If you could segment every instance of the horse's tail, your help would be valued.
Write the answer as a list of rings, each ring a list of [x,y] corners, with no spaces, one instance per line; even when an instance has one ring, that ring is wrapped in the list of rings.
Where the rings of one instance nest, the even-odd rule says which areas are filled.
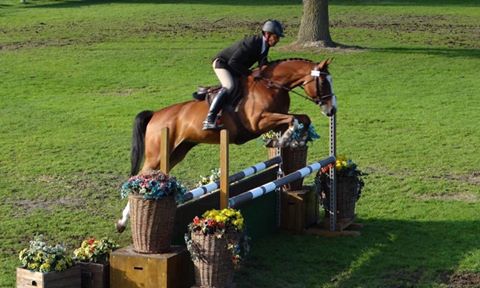
[[[130,175],[133,176],[137,174],[140,169],[140,165],[144,155],[145,147],[145,134],[147,125],[155,112],[146,110],[147,111],[143,111],[136,115],[134,123],[133,131],[132,136],[131,159],[131,170]]]

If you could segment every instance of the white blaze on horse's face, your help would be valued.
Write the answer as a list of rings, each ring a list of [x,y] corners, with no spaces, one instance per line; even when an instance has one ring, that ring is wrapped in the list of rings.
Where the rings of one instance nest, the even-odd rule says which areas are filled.
[[[329,117],[336,113],[336,99],[333,88],[333,78],[328,73],[320,71],[316,69],[311,71],[311,75],[315,80],[316,84],[316,97],[319,98],[317,103],[320,107],[323,114]],[[328,81],[329,91],[319,91],[321,90],[320,86],[324,87],[326,86],[318,84],[322,81],[320,78],[322,74],[326,75],[324,81]]]
[[[331,98],[330,103],[330,109],[326,109],[330,111],[324,112],[322,111],[325,115],[330,116],[331,116],[336,113],[337,109],[337,105],[336,96],[334,92],[333,83],[333,79],[331,75],[327,75],[325,79],[329,82]],[[325,106],[327,106],[326,104]]]

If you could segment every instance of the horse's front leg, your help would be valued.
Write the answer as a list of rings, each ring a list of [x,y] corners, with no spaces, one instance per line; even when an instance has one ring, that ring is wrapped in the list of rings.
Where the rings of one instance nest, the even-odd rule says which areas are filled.
[[[298,127],[300,123],[306,128],[310,125],[311,121],[307,115],[303,114],[288,114],[274,113],[264,112],[260,117],[256,127],[258,131],[265,132],[272,130],[284,130],[286,129],[280,129],[282,125],[288,127],[280,139],[278,145],[282,147],[286,146],[290,139],[293,133]]]
[[[293,133],[301,131],[302,135],[300,135],[306,138],[304,131],[307,131],[308,127],[311,123],[310,119],[307,115],[303,114],[294,114],[293,122],[292,122],[287,130],[283,133],[278,142],[278,146],[283,147],[289,146],[294,147],[301,145],[302,141],[298,139],[298,135],[295,137],[293,137]]]

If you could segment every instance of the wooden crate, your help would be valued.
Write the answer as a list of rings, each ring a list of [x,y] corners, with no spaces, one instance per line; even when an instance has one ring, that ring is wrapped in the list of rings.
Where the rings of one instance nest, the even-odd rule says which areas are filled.
[[[104,264],[85,262],[77,262],[77,264],[81,269],[81,288],[109,288],[109,269],[110,269],[108,264]]]
[[[41,288],[81,288],[81,271],[79,266],[76,265],[66,270],[59,272],[51,272],[47,273],[35,272],[25,269],[21,268],[17,268],[16,273],[16,278],[17,288],[28,288],[32,287]]]
[[[281,200],[281,228],[285,230],[297,233],[301,233],[308,227],[318,223],[318,198],[313,189],[304,186],[304,190],[284,191],[283,190]]]
[[[110,283],[111,287],[132,288],[142,287],[143,288],[176,288],[191,287],[194,283],[193,265],[188,252],[184,246],[172,246],[172,251],[168,253],[156,254],[141,254],[134,251],[132,245],[124,248],[113,251],[110,256]]]

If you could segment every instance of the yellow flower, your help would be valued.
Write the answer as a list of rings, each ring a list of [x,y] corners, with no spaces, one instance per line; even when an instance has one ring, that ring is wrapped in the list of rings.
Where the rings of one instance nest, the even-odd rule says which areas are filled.
[[[214,219],[219,213],[219,211],[214,209],[210,210],[209,210],[205,212],[202,216],[203,218],[207,218]]]
[[[215,216],[214,220],[217,222],[221,223],[225,223],[226,222],[228,218],[222,215],[218,215],[216,216]]]
[[[222,214],[223,214],[228,217],[233,217],[235,215],[235,211],[233,209],[229,208],[222,210]]]
[[[243,227],[244,222],[243,218],[240,218],[234,221],[233,222],[234,226],[238,229],[240,230],[244,228]]]
[[[60,260],[59,263],[58,261],[55,267],[55,271],[57,271],[57,272],[65,270],[67,268],[66,265],[66,264],[64,260]]]
[[[20,251],[19,256],[19,260],[22,260],[25,256],[26,251],[27,253],[27,248],[24,248],[24,249]]]
[[[40,269],[39,267],[40,272],[47,272],[51,271],[51,269],[50,271],[51,267],[49,263],[42,263],[44,264],[40,265]]]
[[[30,262],[27,266],[28,269],[31,270],[36,270],[39,266],[39,264],[35,262],[31,263]]]

